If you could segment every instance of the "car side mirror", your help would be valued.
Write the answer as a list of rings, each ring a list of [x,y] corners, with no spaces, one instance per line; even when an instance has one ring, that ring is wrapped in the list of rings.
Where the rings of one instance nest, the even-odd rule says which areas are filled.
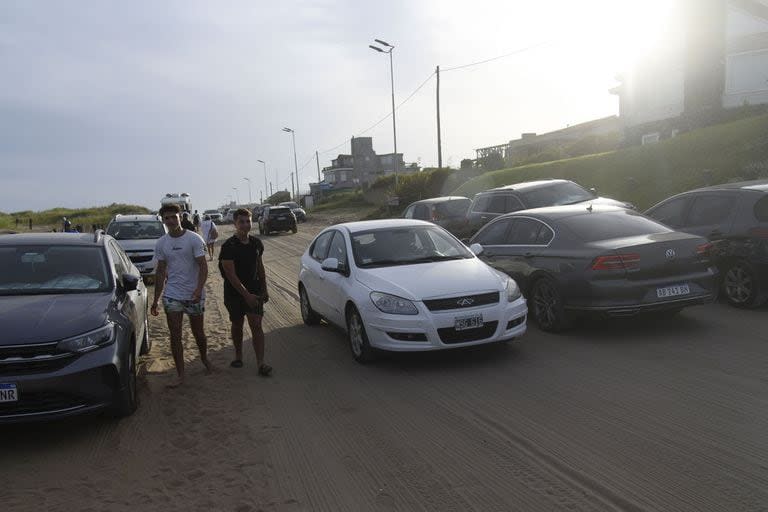
[[[591,187],[589,190],[593,195],[597,195],[597,192],[595,187]]]
[[[141,277],[133,274],[125,273],[122,276],[122,284],[125,291],[128,292],[136,290],[140,281]]]
[[[483,248],[479,243],[473,243],[469,248],[471,252],[477,256],[481,255],[484,249]]]
[[[343,269],[342,265],[340,263],[337,258],[329,257],[324,260],[321,264],[322,270],[330,272],[342,273]]]

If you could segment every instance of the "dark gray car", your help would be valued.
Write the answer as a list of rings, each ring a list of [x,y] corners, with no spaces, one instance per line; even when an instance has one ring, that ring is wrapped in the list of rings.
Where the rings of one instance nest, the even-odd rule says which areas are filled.
[[[0,398],[0,423],[49,419],[106,409],[118,416],[131,415],[137,407],[136,377],[138,355],[150,349],[147,324],[147,292],[138,271],[113,238],[99,231],[94,234],[49,233],[43,234],[17,234],[0,236]]]
[[[405,218],[429,221],[442,227],[455,234],[457,234],[464,226],[467,212],[472,200],[462,196],[445,196],[420,200],[412,203],[404,210],[402,217]]]

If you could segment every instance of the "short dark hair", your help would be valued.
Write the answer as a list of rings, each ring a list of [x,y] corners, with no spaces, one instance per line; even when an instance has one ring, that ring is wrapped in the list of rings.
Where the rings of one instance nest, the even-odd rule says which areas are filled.
[[[235,211],[235,212],[233,217],[236,221],[238,217],[243,216],[247,217],[251,220],[251,213],[248,209],[244,208],[240,208]]]
[[[181,209],[179,205],[175,204],[166,204],[161,207],[158,213],[162,217],[166,212],[169,213],[173,213],[177,214],[181,213]]]

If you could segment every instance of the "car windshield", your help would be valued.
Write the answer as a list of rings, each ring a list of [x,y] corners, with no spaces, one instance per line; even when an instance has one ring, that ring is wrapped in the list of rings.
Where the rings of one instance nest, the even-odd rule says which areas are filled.
[[[464,259],[473,258],[472,253],[462,244],[442,229],[432,226],[401,226],[360,232],[352,234],[353,255],[357,266],[363,268],[427,263],[444,260]]]
[[[669,228],[639,213],[629,210],[617,212],[585,214],[571,217],[562,220],[562,224],[568,228],[583,241],[590,242],[635,236],[670,232]]]
[[[165,233],[162,222],[158,221],[142,221],[114,222],[109,225],[106,233],[118,240],[158,239]]]
[[[521,190],[520,194],[526,207],[529,208],[534,208],[572,204],[593,199],[597,196],[586,190],[577,184],[572,182],[557,182],[543,187],[539,187],[528,190]]]
[[[0,295],[29,295],[95,292],[108,290],[110,281],[103,249],[98,247],[76,246],[22,246],[0,247]]]

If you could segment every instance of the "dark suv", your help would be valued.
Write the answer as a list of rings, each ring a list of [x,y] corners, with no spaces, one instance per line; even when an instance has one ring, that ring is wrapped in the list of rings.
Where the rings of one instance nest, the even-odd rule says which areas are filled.
[[[113,238],[98,231],[94,234],[51,233],[41,234],[17,234],[0,236],[0,399],[0,423],[50,419],[101,409],[108,409],[117,416],[133,414],[137,406],[137,358],[150,349],[147,319],[147,293],[139,272]]]
[[[476,194],[467,214],[465,231],[462,235],[469,235],[474,233],[481,227],[491,220],[503,214],[521,210],[551,206],[556,206],[590,202],[594,204],[611,205],[634,209],[632,204],[598,196],[593,191],[589,191],[572,181],[559,179],[544,180],[518,183],[481,192]]]
[[[402,216],[403,218],[423,220],[432,222],[454,233],[462,228],[471,200],[462,196],[446,196],[421,200],[410,204],[405,210]]]
[[[262,210],[262,214],[259,220],[259,233],[268,235],[276,231],[288,231],[297,232],[297,221],[295,215],[289,207],[285,206],[267,206]]]
[[[722,290],[729,303],[738,307],[755,307],[768,300],[768,180],[724,184],[703,188],[679,194],[663,201],[648,210],[647,215],[673,228],[706,237],[713,243],[712,253],[722,278]]]

